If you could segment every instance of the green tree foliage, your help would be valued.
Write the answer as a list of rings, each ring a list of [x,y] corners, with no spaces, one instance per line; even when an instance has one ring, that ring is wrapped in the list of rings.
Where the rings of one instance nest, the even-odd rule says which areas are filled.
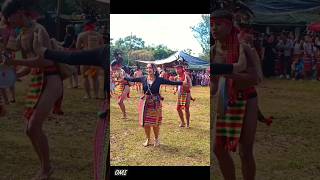
[[[162,45],[159,45],[153,48],[153,54],[155,59],[161,59],[169,57],[170,55],[174,53],[174,51],[173,51],[166,46]]]
[[[143,50],[138,50],[130,51],[128,55],[130,60],[140,60],[149,61],[154,60],[154,52],[150,50],[146,49],[141,49]]]
[[[210,15],[202,15],[202,20],[195,26],[191,27],[193,34],[194,32],[194,37],[197,39],[200,44],[202,48],[203,54],[202,56],[204,57],[208,57],[210,56]],[[209,60],[209,58],[208,59],[205,60]]]

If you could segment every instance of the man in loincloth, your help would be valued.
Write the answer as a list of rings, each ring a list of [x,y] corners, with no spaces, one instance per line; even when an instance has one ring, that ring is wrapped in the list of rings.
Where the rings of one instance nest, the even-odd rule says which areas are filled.
[[[216,100],[216,130],[214,146],[214,152],[218,160],[220,168],[225,179],[235,180],[236,179],[234,163],[230,155],[230,151],[236,151],[239,144],[239,151],[241,160],[243,177],[247,180],[255,179],[255,162],[253,154],[253,147],[256,130],[258,109],[257,100],[257,94],[254,86],[258,83],[259,79],[257,70],[252,60],[247,62],[246,70],[240,73],[215,77],[213,79],[213,94]],[[229,12],[225,10],[218,10],[213,13],[211,18],[212,28],[212,32],[216,41],[215,47],[213,47],[213,57],[212,61],[215,63],[224,63],[231,64],[236,63],[239,59],[248,58],[251,51],[249,47],[245,44],[240,43],[238,39],[238,31],[234,26],[233,19],[233,15]]]
[[[76,44],[76,48],[79,49],[83,49],[88,50],[103,47],[104,43],[103,40],[103,36],[99,33],[95,31],[96,29],[96,19],[93,17],[89,17],[85,23],[84,26],[84,32],[80,33],[77,40]],[[99,97],[99,68],[92,66],[82,66],[82,73],[84,80],[84,86],[86,94],[84,98],[86,99],[91,98],[91,94],[90,87],[89,77],[91,77],[94,94],[94,98],[98,99]]]
[[[180,120],[181,121],[179,126],[182,127],[188,126],[186,127],[189,128],[190,126],[190,106],[191,94],[190,90],[192,85],[191,83],[191,79],[187,73],[186,72],[183,65],[181,64],[179,64],[175,66],[175,68],[177,75],[175,80],[178,81],[182,81],[182,82],[186,80],[187,82],[187,86],[178,86],[178,90],[177,91],[178,93],[177,106],[176,110],[177,109]],[[185,124],[183,109],[185,112],[186,123]]]

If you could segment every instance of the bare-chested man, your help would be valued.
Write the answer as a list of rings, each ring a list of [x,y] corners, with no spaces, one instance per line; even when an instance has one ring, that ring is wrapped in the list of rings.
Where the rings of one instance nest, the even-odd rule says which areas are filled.
[[[80,33],[77,40],[76,44],[76,48],[79,49],[83,49],[88,50],[98,48],[103,46],[104,45],[103,36],[99,33],[95,31],[96,27],[96,20],[95,18],[91,18],[85,23],[84,28],[84,32]],[[89,77],[91,77],[92,83],[93,84],[94,98],[99,98],[99,68],[92,66],[83,66],[82,68],[82,72],[84,80],[84,84],[85,91],[86,93],[85,98],[91,98]]]
[[[215,94],[217,101],[217,105],[216,136],[214,150],[216,156],[219,162],[219,165],[225,180],[234,180],[236,179],[234,163],[230,155],[229,151],[236,151],[239,144],[239,149],[242,166],[242,173],[245,180],[255,180],[255,162],[253,154],[253,148],[257,122],[258,105],[257,104],[257,94],[254,87],[259,81],[258,74],[256,66],[253,59],[247,61],[247,67],[245,71],[231,75],[220,76],[217,78],[214,77],[213,92]],[[212,32],[215,38],[216,42],[213,55],[213,62],[231,64],[236,62],[241,59],[246,58],[246,59],[253,58],[251,48],[245,44],[239,42],[237,29],[233,26],[233,17],[230,12],[223,10],[218,10],[214,12],[211,20],[212,24]],[[230,119],[237,120],[232,122],[232,126],[230,123]]]
[[[49,147],[47,138],[42,129],[43,123],[59,98],[61,98],[63,91],[63,86],[59,68],[57,64],[47,60],[44,60],[44,65],[40,66],[37,62],[28,60],[28,58],[32,58],[36,56],[36,53],[33,47],[34,36],[37,36],[44,47],[50,47],[50,38],[44,27],[34,21],[36,12],[31,10],[34,4],[30,1],[12,0],[6,0],[2,7],[2,13],[11,27],[14,28],[20,28],[21,32],[17,44],[23,55],[24,60],[17,60],[13,59],[8,62],[9,65],[17,65],[26,66],[17,71],[17,76],[20,77],[30,74],[31,81],[30,82],[30,86],[27,97],[27,106],[24,115],[26,119],[26,133],[30,139],[36,153],[37,153],[41,166],[39,173],[36,175],[36,179],[48,179],[53,172],[49,157]]]
[[[137,69],[134,73],[134,78],[139,78],[143,76],[142,70],[141,70],[139,66],[137,66]],[[140,82],[136,82],[135,84],[136,90],[138,93],[142,93],[142,84]]]

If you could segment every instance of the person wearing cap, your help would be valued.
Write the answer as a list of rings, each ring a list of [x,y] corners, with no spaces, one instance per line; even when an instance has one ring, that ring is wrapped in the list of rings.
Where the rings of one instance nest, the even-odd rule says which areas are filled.
[[[225,10],[217,10],[211,15],[212,32],[216,40],[216,44],[214,48],[213,61],[216,63],[222,63],[233,64],[244,60],[247,62],[245,70],[239,73],[221,76],[217,78],[213,78],[213,93],[217,101],[217,113],[214,152],[218,160],[220,168],[225,179],[236,179],[234,163],[230,155],[230,151],[236,151],[239,144],[239,149],[244,179],[248,180],[255,179],[255,162],[253,152],[254,139],[256,130],[258,109],[257,102],[257,94],[254,87],[259,81],[257,69],[255,67],[253,59],[247,56],[246,52],[250,52],[250,47],[244,43],[240,43],[238,37],[238,31],[234,26],[233,19],[233,15],[229,12]],[[231,124],[231,119],[233,120]]]
[[[138,108],[139,116],[139,125],[144,127],[145,133],[147,140],[143,144],[143,146],[147,146],[152,145],[150,134],[152,127],[154,134],[154,141],[153,146],[160,146],[160,126],[162,122],[162,104],[161,102],[163,99],[160,94],[160,87],[162,84],[175,85],[180,85],[187,86],[186,78],[183,82],[181,81],[170,81],[160,77],[155,64],[147,64],[147,75],[139,78],[133,78],[125,77],[124,80],[132,82],[140,82],[142,83],[144,95],[140,98],[139,109]]]
[[[177,63],[175,66],[175,68],[177,75],[175,78],[176,81],[186,81],[188,85],[184,86],[178,86],[177,90],[178,94],[177,104],[176,108],[180,119],[180,127],[185,127],[186,125],[188,129],[190,126],[190,108],[191,92],[190,90],[192,85],[191,83],[191,79],[187,73],[186,72],[183,64],[181,63]],[[183,109],[185,112],[185,117],[186,121],[185,123]],[[180,62],[179,60],[176,62]]]
[[[84,24],[84,32],[80,33],[78,36],[76,44],[76,49],[80,49],[81,50],[83,49],[88,50],[97,48],[102,47],[104,43],[103,36],[99,33],[95,31],[96,27],[96,19],[92,17],[88,17],[85,23]],[[99,70],[97,67],[83,66],[82,69],[82,76],[83,74],[85,92],[86,94],[84,98],[91,98],[91,94],[90,87],[89,77],[91,77],[94,94],[94,98],[99,98]]]

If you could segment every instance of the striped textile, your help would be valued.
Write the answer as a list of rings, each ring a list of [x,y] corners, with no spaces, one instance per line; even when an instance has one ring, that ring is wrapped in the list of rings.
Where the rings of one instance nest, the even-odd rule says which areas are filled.
[[[124,91],[125,87],[126,86],[122,83],[119,83],[115,85],[114,91],[114,95],[118,97],[120,97]]]
[[[180,93],[179,92],[178,99],[177,105],[180,106],[184,107],[186,105],[187,97],[188,93],[184,92]]]
[[[224,149],[235,152],[240,139],[241,131],[246,109],[246,100],[237,98],[233,104],[228,104],[228,105],[225,111],[225,114],[220,117],[217,118],[216,127],[216,141],[217,145],[222,145],[226,148]]]
[[[139,125],[143,127],[146,126],[157,126],[161,124],[162,122],[162,108],[161,99],[160,95],[145,95],[141,97],[138,109],[139,115]]]
[[[179,109],[185,109],[186,105],[189,105],[190,103],[190,93],[184,92],[178,94],[177,107]]]
[[[182,86],[178,86],[178,96],[177,105],[177,109],[185,109],[187,104],[188,106],[190,103],[190,88]],[[186,77],[183,77],[185,78],[179,76],[178,74],[176,77],[176,81],[184,81]]]
[[[43,72],[39,69],[35,69],[37,68],[31,70],[31,83],[29,86],[29,90],[27,94],[26,101],[26,107],[24,115],[27,120],[29,120],[37,104],[42,92],[44,85],[44,77]]]

